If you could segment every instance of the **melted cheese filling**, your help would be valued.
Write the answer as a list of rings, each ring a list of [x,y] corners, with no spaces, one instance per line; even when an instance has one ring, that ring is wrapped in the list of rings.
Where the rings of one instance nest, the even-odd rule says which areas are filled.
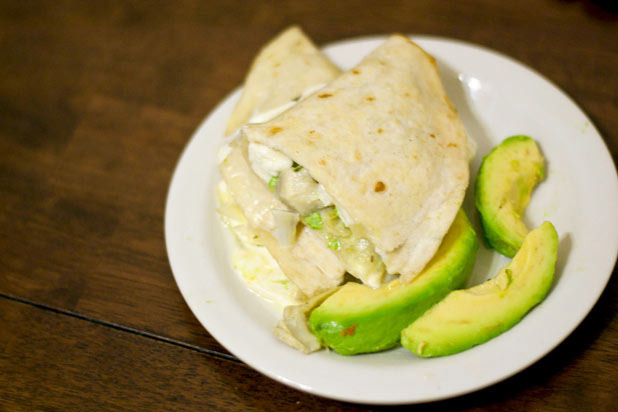
[[[217,211],[222,222],[231,232],[234,236],[235,240],[231,255],[232,267],[244,282],[248,288],[261,297],[282,307],[304,303],[305,298],[302,293],[285,275],[266,248],[260,245],[259,238],[248,224],[239,206],[235,203],[223,180],[217,187],[217,200],[218,206]]]

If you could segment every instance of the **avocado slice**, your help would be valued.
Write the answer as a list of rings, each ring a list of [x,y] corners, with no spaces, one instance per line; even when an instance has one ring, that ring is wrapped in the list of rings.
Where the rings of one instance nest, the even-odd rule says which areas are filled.
[[[376,289],[361,284],[348,282],[311,312],[309,320],[310,328],[323,344],[344,355],[350,355],[378,351],[392,347],[399,343],[401,330],[421,315],[431,306],[448,294],[452,289],[462,287],[467,280],[474,262],[478,245],[476,234],[463,211],[460,210],[437,252],[420,275],[410,282],[405,284],[396,279]]]
[[[512,257],[516,254],[529,231],[523,222],[521,217],[530,200],[530,195],[534,187],[544,176],[544,160],[535,141],[530,136],[518,135],[506,139],[483,158],[476,181],[475,196],[475,202],[481,216],[481,221],[485,238],[490,246],[505,256]]]
[[[426,357],[442,356],[457,353],[494,338],[517,324],[529,310],[545,298],[553,282],[558,244],[558,236],[555,229],[551,223],[545,221],[541,226],[529,233],[526,237],[521,248],[509,265],[500,271],[496,277],[470,289],[454,291],[402,331],[401,341],[402,345],[419,356]]]

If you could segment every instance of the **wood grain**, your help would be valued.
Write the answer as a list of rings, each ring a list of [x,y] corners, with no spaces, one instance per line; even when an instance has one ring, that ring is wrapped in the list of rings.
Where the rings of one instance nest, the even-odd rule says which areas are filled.
[[[505,2],[497,0],[455,1],[336,1],[251,2],[235,0],[141,2],[137,1],[61,2],[0,1],[0,296],[0,305],[22,305],[2,301],[12,297],[40,306],[0,313],[5,322],[0,330],[0,361],[12,371],[11,379],[0,377],[0,408],[45,409],[89,409],[87,396],[77,397],[72,405],[61,401],[69,393],[98,390],[100,404],[131,409],[155,403],[104,403],[104,391],[120,390],[124,397],[139,396],[164,399],[160,408],[172,401],[147,385],[135,370],[156,358],[160,369],[185,365],[176,371],[188,388],[198,390],[198,375],[208,376],[219,403],[206,405],[232,410],[293,408],[298,398],[307,409],[350,407],[309,397],[277,384],[240,365],[189,349],[193,345],[204,350],[229,355],[194,319],[174,283],[165,252],[163,218],[165,199],[173,168],[188,138],[210,110],[241,82],[251,60],[261,45],[289,24],[299,23],[318,44],[359,36],[395,32],[430,34],[456,38],[490,47],[524,62],[558,85],[588,113],[603,136],[615,161],[618,157],[618,16],[612,2],[552,0]],[[616,402],[617,358],[616,283],[614,279],[595,310],[569,340],[540,363],[498,386],[454,401],[426,406],[431,409],[508,410],[609,410]],[[127,367],[126,378],[142,383],[133,390],[113,385],[112,378],[96,383],[104,370],[90,356],[123,356],[123,344],[145,353],[132,362],[118,360],[117,368]],[[63,383],[46,389],[55,396],[28,404],[30,387],[42,377]],[[58,361],[56,375],[41,375],[20,351],[25,344],[47,368]],[[256,403],[241,394],[257,392],[255,384],[278,387]],[[61,362],[62,344],[80,359],[77,367]],[[137,335],[133,331],[187,345],[169,348],[158,340]],[[109,341],[109,350],[92,349],[93,339]],[[158,375],[157,388],[172,375]],[[53,355],[44,348],[57,340]],[[182,386],[168,386],[189,397]],[[200,370],[189,367],[192,362],[203,362]],[[79,368],[99,370],[90,375]],[[11,392],[2,390],[10,382]]]
[[[0,299],[0,403],[0,410],[14,411],[53,410],[208,410],[227,411],[300,410],[349,411],[386,409],[328,400],[288,388],[261,375],[238,361],[225,360],[153,338],[103,325],[8,299]],[[617,353],[610,340],[618,325],[614,316],[616,309],[616,281],[614,286],[608,289],[587,321],[562,345],[538,363],[518,375],[490,388],[454,399],[417,406],[420,410],[435,411],[529,411],[549,412],[569,410],[612,412],[618,399],[615,388]]]
[[[219,359],[150,339],[4,299],[0,301],[0,321],[7,326],[0,329],[1,352],[0,357],[0,409],[13,411],[54,410],[180,410],[213,410],[217,411],[287,409],[303,405],[312,409],[335,410],[336,406],[329,401],[298,392],[289,397],[287,388],[257,373],[241,363]]]

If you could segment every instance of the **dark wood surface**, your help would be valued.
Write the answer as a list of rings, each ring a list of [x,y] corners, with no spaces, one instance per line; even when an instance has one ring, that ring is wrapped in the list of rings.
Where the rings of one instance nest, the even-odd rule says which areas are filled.
[[[163,225],[165,197],[173,169],[186,142],[205,115],[243,80],[247,67],[259,47],[286,26],[297,22],[319,44],[356,36],[395,32],[431,34],[461,39],[490,47],[524,62],[561,87],[587,112],[605,139],[615,161],[618,154],[618,16],[612,2],[537,0],[517,1],[315,1],[263,2],[222,0],[152,2],[120,1],[82,2],[78,1],[28,2],[0,1],[0,410],[366,410],[379,408],[341,403],[302,393],[265,378],[234,358],[203,329],[186,306],[174,282],[165,251]],[[614,411],[617,403],[618,355],[617,281],[614,276],[592,313],[564,343],[535,365],[500,384],[466,396],[416,407],[428,410],[555,411],[564,410]]]

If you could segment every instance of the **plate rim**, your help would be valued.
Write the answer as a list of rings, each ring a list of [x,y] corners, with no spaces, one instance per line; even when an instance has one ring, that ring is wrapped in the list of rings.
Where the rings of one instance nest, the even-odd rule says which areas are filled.
[[[174,169],[166,197],[164,220],[164,228],[166,248],[168,258],[174,279],[186,303],[205,330],[224,347],[249,366],[261,373],[289,387],[326,398],[355,403],[365,403],[379,405],[390,405],[429,402],[456,397],[480,390],[507,379],[513,376],[537,362],[551,352],[567,338],[582,323],[592,310],[606,288],[615,267],[618,256],[618,247],[616,250],[613,263],[594,300],[589,306],[582,311],[583,315],[576,321],[571,323],[571,327],[550,345],[544,348],[538,356],[529,358],[518,367],[503,375],[487,381],[481,385],[471,385],[463,390],[445,393],[441,395],[412,400],[400,399],[389,400],[379,399],[372,400],[367,398],[359,400],[346,395],[339,395],[335,393],[325,393],[281,376],[233,351],[221,342],[218,337],[207,328],[193,304],[191,299],[181,285],[181,281],[174,266],[171,249],[170,224],[172,220],[170,205],[173,201],[173,196],[182,163],[200,133],[215,113],[242,89],[238,86],[216,104],[200,123],[191,136],[184,147]],[[588,122],[605,149],[605,154],[613,166],[614,174],[614,182],[618,185],[618,175],[612,155],[605,140],[587,114],[568,94],[549,79],[529,66],[503,53],[484,46],[457,39],[440,36],[417,34],[405,35],[415,41],[432,41],[461,46],[477,51],[481,51],[493,57],[498,57],[528,71],[548,84],[579,111]],[[326,44],[319,48],[323,50],[348,45],[354,42],[380,41],[386,39],[389,35],[369,35],[349,38]]]

